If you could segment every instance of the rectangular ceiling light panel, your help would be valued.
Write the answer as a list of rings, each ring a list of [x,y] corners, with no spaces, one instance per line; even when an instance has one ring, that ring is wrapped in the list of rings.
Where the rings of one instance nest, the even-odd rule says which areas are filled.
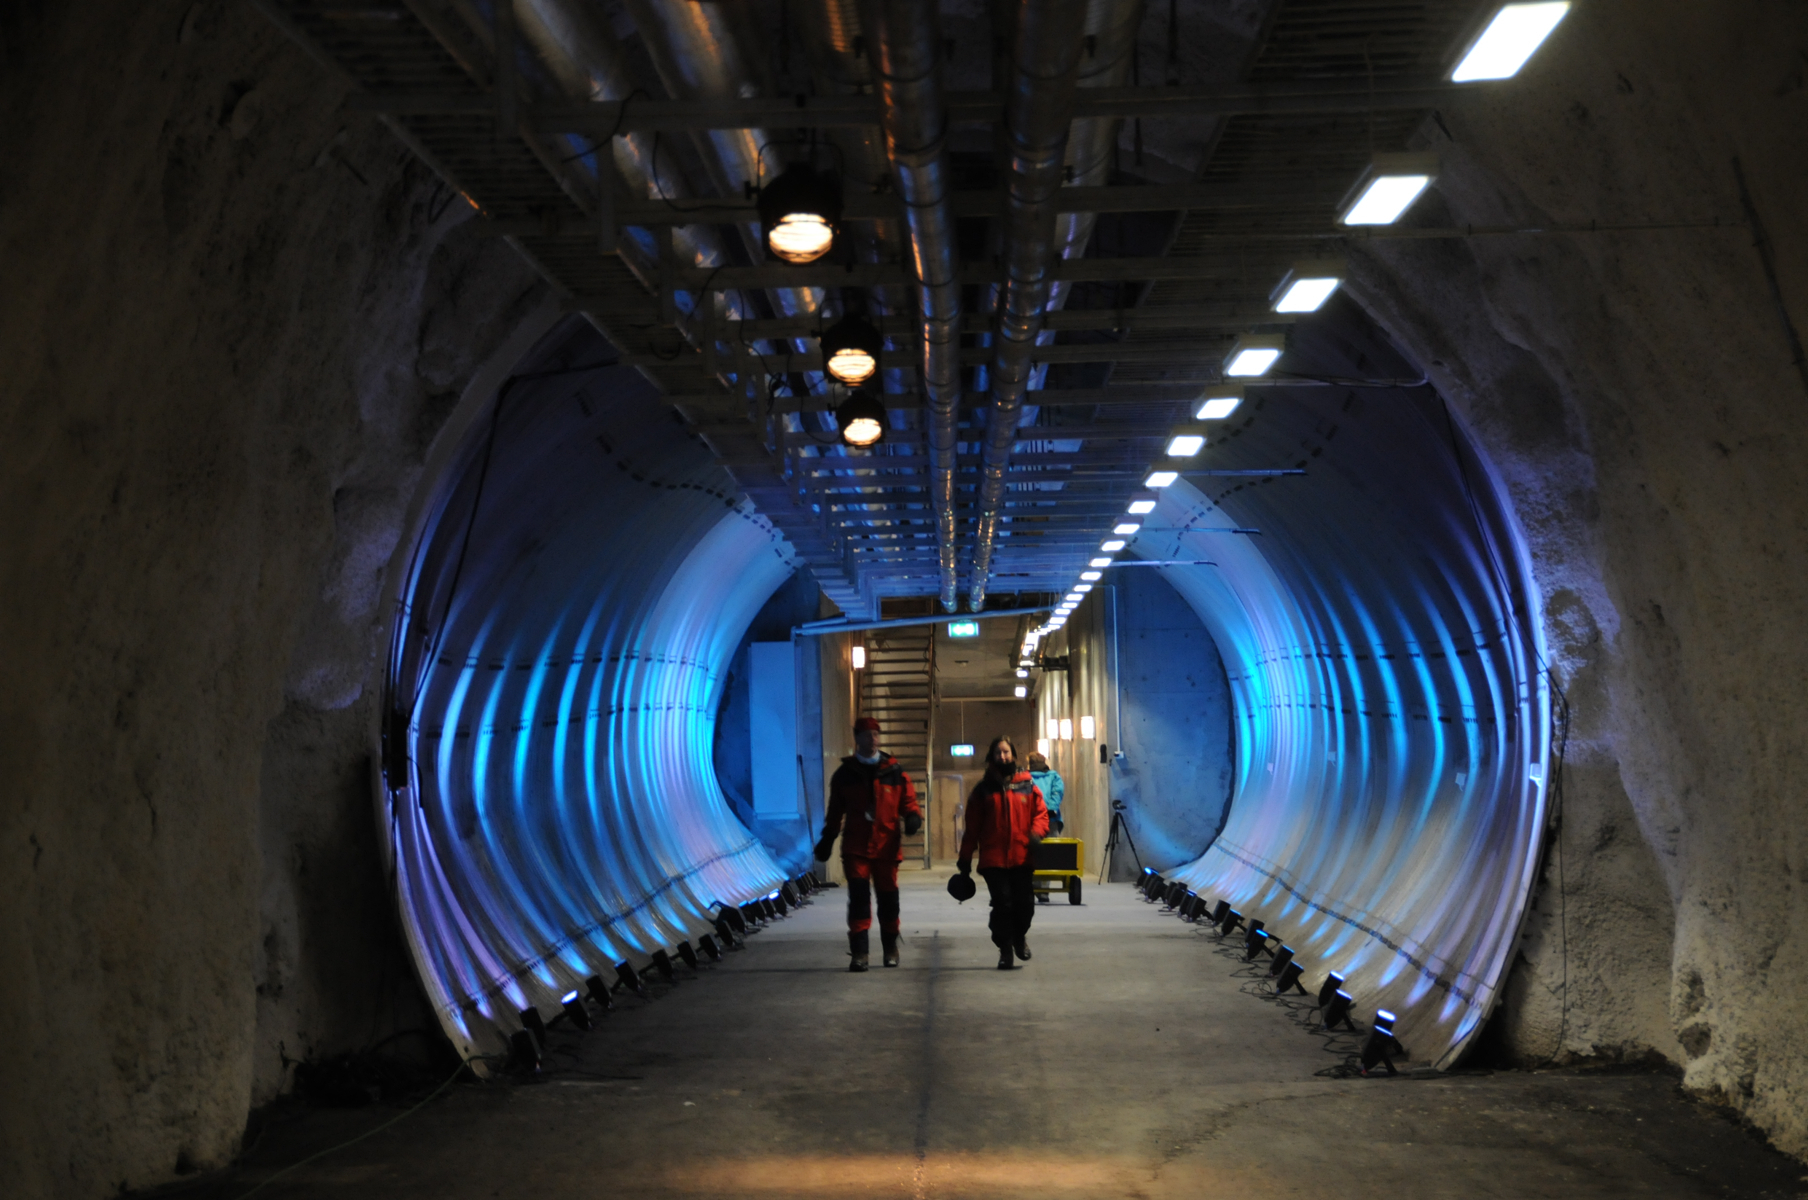
[[[1386,226],[1396,222],[1437,176],[1440,162],[1434,153],[1376,154],[1339,209],[1340,224],[1358,226]]]
[[[1270,297],[1273,310],[1278,313],[1315,313],[1330,297],[1345,277],[1348,269],[1342,259],[1326,259],[1298,262],[1294,263]]]
[[[1506,79],[1518,72],[1566,16],[1572,5],[1567,0],[1556,2],[1512,3],[1501,7],[1469,47],[1449,77],[1459,83]]]
[[[1285,340],[1283,335],[1267,335],[1245,334],[1237,338],[1225,360],[1224,373],[1228,376],[1242,378],[1258,377],[1266,374],[1274,365],[1284,350]]]

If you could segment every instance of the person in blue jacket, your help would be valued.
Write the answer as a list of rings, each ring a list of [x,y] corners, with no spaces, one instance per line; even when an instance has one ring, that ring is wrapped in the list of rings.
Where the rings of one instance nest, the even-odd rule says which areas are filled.
[[[1065,788],[1062,779],[1051,767],[1041,752],[1032,752],[1027,759],[1027,765],[1033,781],[1042,794],[1049,814],[1051,835],[1058,835],[1065,824],[1060,811]]]

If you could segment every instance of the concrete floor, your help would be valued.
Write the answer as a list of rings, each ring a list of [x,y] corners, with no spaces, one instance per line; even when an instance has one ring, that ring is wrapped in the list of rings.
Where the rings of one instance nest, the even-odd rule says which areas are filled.
[[[260,1197],[639,1197],[1272,1197],[1808,1196],[1808,1169],[1682,1095],[1668,1075],[1571,1072],[1468,1074],[1376,1080],[1323,1077],[1354,1043],[1315,1036],[1239,974],[1242,964],[1209,935],[1141,904],[1128,886],[1088,886],[1086,906],[1042,905],[1031,938],[1034,961],[1008,974],[995,970],[982,901],[957,908],[936,874],[906,875],[904,967],[847,974],[839,890],[751,938],[748,949],[646,1003],[629,997],[590,1035],[554,1031],[555,1059],[539,1083],[461,1084],[394,1127],[271,1181]],[[239,1197],[279,1169],[390,1120],[401,1106],[297,1111],[277,1117],[234,1171],[188,1184],[184,1194]]]

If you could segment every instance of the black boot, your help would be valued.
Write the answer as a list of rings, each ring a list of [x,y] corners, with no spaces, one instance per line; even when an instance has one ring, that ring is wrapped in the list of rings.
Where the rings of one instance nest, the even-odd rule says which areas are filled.
[[[1032,956],[1025,937],[1019,937],[1015,943],[1014,950],[1016,957],[1024,961],[1029,961]]]
[[[1009,970],[1014,969],[1014,961],[1012,948],[1007,945],[1000,948],[1000,958],[997,965],[999,970]]]
[[[881,932],[883,966],[887,968],[896,968],[899,964],[899,935],[895,933]]]
[[[869,968],[869,936],[867,931],[849,932],[850,959],[849,972],[866,972]]]

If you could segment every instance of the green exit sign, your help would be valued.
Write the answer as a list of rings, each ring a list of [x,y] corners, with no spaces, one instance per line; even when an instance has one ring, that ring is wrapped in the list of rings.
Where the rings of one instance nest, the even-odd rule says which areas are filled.
[[[979,636],[980,626],[978,620],[961,620],[948,623],[949,636],[953,638],[971,638]]]

